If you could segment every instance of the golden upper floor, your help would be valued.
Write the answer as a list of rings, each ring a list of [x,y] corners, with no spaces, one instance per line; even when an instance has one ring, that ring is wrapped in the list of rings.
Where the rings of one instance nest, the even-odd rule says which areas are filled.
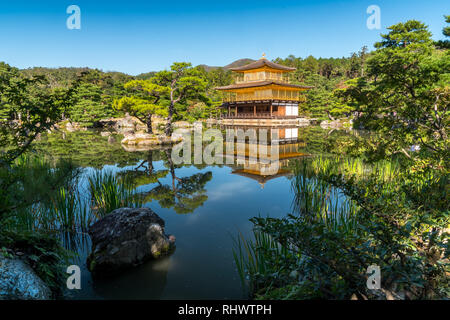
[[[299,93],[312,87],[291,84],[287,75],[296,69],[271,62],[264,57],[249,64],[239,67],[230,69],[235,74],[235,83],[227,86],[217,87],[216,89],[224,93],[223,102],[253,101],[260,100],[277,100],[304,101],[304,97]]]

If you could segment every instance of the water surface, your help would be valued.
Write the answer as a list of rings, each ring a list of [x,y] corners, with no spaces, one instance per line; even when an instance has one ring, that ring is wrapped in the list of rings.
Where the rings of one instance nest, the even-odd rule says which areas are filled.
[[[293,197],[291,189],[292,169],[302,154],[309,155],[319,152],[327,133],[316,129],[295,129],[297,136],[293,140],[291,127],[288,149],[290,156],[282,160],[279,173],[272,176],[263,176],[243,171],[245,163],[240,165],[198,165],[172,166],[166,156],[168,150],[137,150],[133,152],[126,151],[118,142],[109,142],[97,133],[73,133],[69,135],[46,137],[40,142],[43,152],[64,157],[70,157],[84,169],[80,184],[86,188],[86,176],[96,170],[115,171],[119,174],[134,175],[139,183],[138,191],[149,194],[144,205],[150,208],[166,221],[166,233],[176,235],[176,250],[171,256],[148,262],[112,278],[94,281],[86,267],[85,261],[90,249],[90,238],[85,236],[77,247],[78,257],[72,262],[82,267],[82,290],[67,291],[66,297],[76,299],[246,299],[232,256],[233,240],[240,232],[245,238],[251,235],[252,223],[248,220],[255,216],[283,217],[290,212]],[[183,178],[189,179],[188,192],[169,192],[165,194],[157,190],[171,190],[175,183],[180,185]]]

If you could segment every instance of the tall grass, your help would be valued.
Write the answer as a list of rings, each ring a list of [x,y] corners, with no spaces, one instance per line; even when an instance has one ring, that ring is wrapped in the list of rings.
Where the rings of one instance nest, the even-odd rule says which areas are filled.
[[[253,239],[246,239],[239,231],[239,235],[234,239],[233,252],[233,256],[241,282],[244,288],[252,292],[257,288],[258,276],[262,276],[272,272],[273,270],[273,265],[279,261],[284,260],[290,254],[288,249],[282,246],[267,234],[253,229]]]
[[[394,160],[382,160],[375,163],[370,163],[370,164],[359,158],[341,157],[335,157],[317,156],[308,161],[308,172],[309,176],[319,174],[328,176],[332,174],[354,175],[359,180],[365,179],[371,175],[375,175],[380,179],[386,182],[391,181],[399,174],[401,168],[399,162]]]
[[[112,172],[97,171],[88,178],[89,184],[89,189],[91,196],[91,205],[92,211],[96,216],[97,218],[101,218],[115,209],[123,207],[138,207],[143,205],[143,198],[135,192],[133,183],[125,177],[119,178]]]
[[[385,163],[374,166],[370,166],[357,159],[315,157],[297,163],[294,171],[295,175],[291,185],[293,195],[291,216],[296,217],[301,224],[313,224],[323,226],[324,230],[343,236],[356,236],[359,231],[358,225],[358,207],[354,202],[344,195],[342,191],[321,178],[321,175],[339,174],[354,175],[360,179],[374,173],[387,181],[395,177],[395,173],[398,168],[395,164]],[[265,233],[254,229],[253,238],[247,239],[241,234],[234,240],[233,255],[237,270],[245,290],[254,293],[259,288],[266,288],[271,287],[275,279],[274,275],[279,275],[281,270],[278,268],[287,262],[293,266],[285,266],[286,270],[302,265],[307,259],[294,250],[281,245]]]
[[[49,193],[48,197],[39,202],[23,208],[16,210],[15,214],[4,220],[2,226],[7,230],[36,231],[43,230],[51,232],[86,232],[88,228],[92,223],[101,218],[115,209],[122,207],[135,207],[142,206],[144,199],[137,194],[132,183],[125,178],[117,178],[115,174],[111,172],[103,172],[99,170],[86,177],[89,187],[86,194],[82,194],[78,177],[74,177],[63,186]],[[41,173],[44,169],[47,175],[53,173],[45,168],[39,168],[39,163],[33,163],[33,165],[38,167]]]
[[[307,160],[297,164],[295,171],[295,175],[291,186],[293,193],[293,199],[292,204],[293,212],[308,223],[321,223],[330,230],[338,231],[355,232],[355,225],[357,222],[357,206],[338,189],[332,186],[327,182],[312,175],[309,168],[312,165]],[[329,172],[331,167],[323,169]]]

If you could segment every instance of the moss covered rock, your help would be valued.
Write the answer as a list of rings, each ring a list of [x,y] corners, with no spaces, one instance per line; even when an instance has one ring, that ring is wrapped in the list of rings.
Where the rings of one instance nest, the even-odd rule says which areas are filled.
[[[92,241],[92,251],[88,258],[87,265],[89,269],[95,277],[112,275],[131,267],[136,266],[150,259],[156,259],[169,254],[174,251],[175,245],[174,237],[167,236],[164,231],[164,222],[158,215],[148,208],[121,208],[113,211],[105,217],[98,221],[90,227],[89,231]]]

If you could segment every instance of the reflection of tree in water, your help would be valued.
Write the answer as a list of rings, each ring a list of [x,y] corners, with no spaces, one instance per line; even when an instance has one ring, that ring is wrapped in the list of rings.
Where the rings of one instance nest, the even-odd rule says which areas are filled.
[[[164,208],[173,208],[175,212],[181,214],[190,213],[203,204],[208,199],[205,188],[206,183],[212,179],[212,174],[210,171],[203,173],[197,173],[187,177],[177,177],[176,171],[179,167],[174,165],[171,158],[171,150],[162,151],[164,156],[163,159],[166,170],[155,170],[153,165],[154,151],[148,151],[147,159],[143,161],[133,170],[127,170],[120,173],[132,181],[135,187],[150,184],[157,184],[154,188],[143,194],[145,202],[149,202],[154,200],[158,201],[159,205]],[[171,182],[167,184],[162,183],[161,180],[170,174]]]
[[[90,131],[63,132],[56,132],[49,134],[43,134],[39,140],[35,142],[33,146],[38,153],[44,157],[48,157],[50,160],[62,158],[71,160],[76,165],[82,167],[90,167],[100,169],[107,165],[116,165],[119,167],[129,166],[142,158],[144,152],[139,151],[135,152],[129,152],[125,151],[117,137],[115,142],[108,142],[108,137],[102,137],[98,131]]]

